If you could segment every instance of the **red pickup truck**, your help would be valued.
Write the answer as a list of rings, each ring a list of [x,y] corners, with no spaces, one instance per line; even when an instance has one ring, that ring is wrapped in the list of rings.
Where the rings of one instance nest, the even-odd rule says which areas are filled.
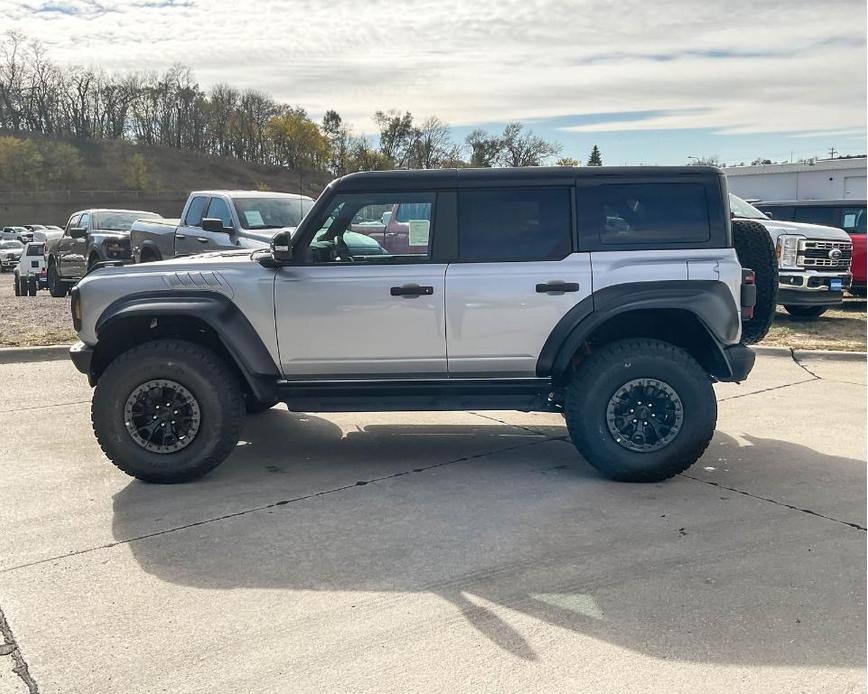
[[[850,293],[861,296],[866,296],[866,200],[844,199],[840,200],[761,201],[753,205],[774,219],[817,224],[841,228],[849,234],[853,244],[851,272],[853,276]]]

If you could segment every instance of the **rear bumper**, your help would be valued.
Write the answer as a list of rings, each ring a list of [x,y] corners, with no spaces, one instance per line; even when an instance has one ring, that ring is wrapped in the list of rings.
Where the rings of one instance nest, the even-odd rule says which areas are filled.
[[[69,351],[70,357],[76,368],[82,373],[90,377],[91,371],[91,364],[94,352],[92,347],[80,341],[72,345]]]
[[[755,362],[756,356],[755,352],[743,344],[729,345],[723,349],[723,355],[727,362],[729,369],[729,374],[717,377],[719,381],[732,382],[740,382],[746,379],[753,367]]]

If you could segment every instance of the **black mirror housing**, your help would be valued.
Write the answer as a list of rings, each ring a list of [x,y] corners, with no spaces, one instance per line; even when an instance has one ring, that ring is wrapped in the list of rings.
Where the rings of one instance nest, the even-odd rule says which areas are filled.
[[[201,227],[203,231],[214,232],[231,232],[233,229],[224,227],[222,220],[215,218],[203,218],[201,221]]]
[[[289,263],[292,259],[292,238],[290,232],[279,232],[272,237],[270,245],[272,258],[278,263]]]
[[[86,228],[80,227],[74,227],[70,229],[70,237],[76,239],[81,239],[86,237],[87,233]]]

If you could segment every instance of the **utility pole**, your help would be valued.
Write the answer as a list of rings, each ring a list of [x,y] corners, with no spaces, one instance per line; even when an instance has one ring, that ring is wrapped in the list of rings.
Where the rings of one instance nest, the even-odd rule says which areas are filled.
[[[830,158],[834,159],[836,154],[837,154],[837,151],[833,145],[829,150],[829,152]]]

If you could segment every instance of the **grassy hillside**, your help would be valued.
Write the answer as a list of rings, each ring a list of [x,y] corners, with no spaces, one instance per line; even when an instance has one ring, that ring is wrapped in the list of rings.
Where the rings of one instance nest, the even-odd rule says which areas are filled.
[[[6,192],[63,191],[138,191],[142,194],[161,194],[203,188],[265,189],[288,192],[302,192],[315,197],[331,177],[325,172],[291,170],[253,165],[235,159],[214,157],[194,152],[166,147],[134,145],[124,141],[58,140],[38,136],[16,137],[30,149],[31,159],[24,164],[22,175],[11,175],[12,166],[8,163],[4,166],[7,176],[0,170],[0,198]],[[27,171],[38,169],[38,174],[27,175]]]

